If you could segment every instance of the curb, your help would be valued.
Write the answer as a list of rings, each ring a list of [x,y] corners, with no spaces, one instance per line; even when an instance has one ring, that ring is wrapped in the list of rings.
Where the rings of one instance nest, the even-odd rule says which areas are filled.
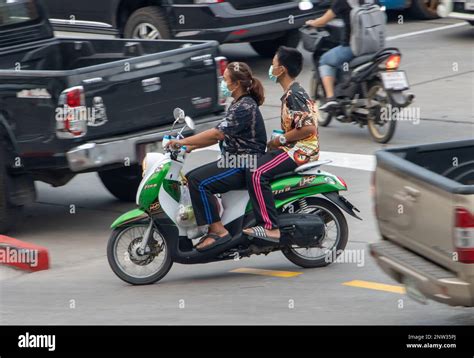
[[[6,236],[0,235],[0,264],[14,267],[26,271],[35,272],[50,269],[49,252],[45,247],[40,246],[14,239]]]

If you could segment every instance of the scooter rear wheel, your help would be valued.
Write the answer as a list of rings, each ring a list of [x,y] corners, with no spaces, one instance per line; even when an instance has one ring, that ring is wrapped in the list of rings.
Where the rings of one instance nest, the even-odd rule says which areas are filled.
[[[343,252],[347,244],[348,238],[348,227],[346,219],[340,209],[333,203],[325,199],[313,197],[305,198],[303,203],[299,201],[293,203],[293,209],[295,214],[302,213],[308,213],[321,216],[326,226],[326,238],[321,242],[320,247],[301,248],[294,245],[281,250],[288,260],[297,265],[304,268],[310,268],[323,267],[328,265]],[[333,225],[337,231],[334,239],[330,239],[333,243],[328,247],[322,246],[329,237]]]
[[[146,285],[155,283],[164,278],[173,265],[166,242],[158,231],[154,228],[152,243],[147,246],[148,253],[141,255],[137,252],[149,223],[137,223],[131,225],[118,228],[114,230],[109,240],[107,250],[107,255],[109,264],[114,273],[121,279],[126,282],[133,285]]]

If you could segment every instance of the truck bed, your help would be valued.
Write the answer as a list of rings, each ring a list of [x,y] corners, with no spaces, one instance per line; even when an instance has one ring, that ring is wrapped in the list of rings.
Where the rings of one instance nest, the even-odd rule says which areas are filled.
[[[406,284],[408,294],[416,299],[425,296],[437,301],[452,305],[474,306],[474,195],[474,140],[459,141],[397,148],[376,152],[377,165],[374,177],[374,190],[375,210],[382,241],[371,245],[371,253],[381,268],[397,281]]]
[[[142,56],[156,54],[195,46],[202,45],[202,42],[192,41],[188,42],[180,41],[145,41],[141,40],[97,39],[90,40],[80,39],[65,39],[58,38],[45,44],[41,43],[36,47],[12,52],[0,57],[0,68],[3,70],[15,70],[16,63],[21,63],[21,70],[36,71],[69,71],[83,69],[89,67],[123,60],[127,60]]]
[[[463,208],[474,214],[474,139],[453,142],[414,146],[384,150],[376,153],[377,165],[374,177],[376,217],[382,238],[390,240],[436,263],[453,271],[461,271],[460,263],[453,259],[456,250],[454,242],[455,212],[457,208]]]
[[[399,173],[403,173],[436,186],[453,193],[466,194],[474,194],[474,139],[454,142],[432,144],[389,149],[376,153],[377,165],[383,168],[388,168]]]
[[[59,104],[61,95],[65,89],[80,86],[84,89],[85,107],[89,112],[103,110],[105,121],[91,123],[85,136],[79,141],[95,140],[159,127],[172,123],[173,108],[181,107],[195,119],[220,113],[225,109],[219,101],[218,82],[215,59],[218,55],[218,43],[211,41],[186,41],[162,40],[158,41],[113,39],[68,39],[54,38],[49,40],[10,49],[0,52],[0,81],[2,85],[0,96],[0,107],[9,109],[4,114],[7,121],[17,120],[15,133],[22,155],[28,156],[32,152],[66,152],[77,144],[79,140],[62,140],[56,137],[56,112],[62,108]],[[39,90],[44,94],[43,98],[28,94]],[[21,71],[14,69],[19,63]]]

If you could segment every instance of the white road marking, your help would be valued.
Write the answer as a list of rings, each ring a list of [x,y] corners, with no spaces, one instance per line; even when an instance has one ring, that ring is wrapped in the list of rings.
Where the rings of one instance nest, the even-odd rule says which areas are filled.
[[[390,41],[399,39],[409,37],[420,35],[433,32],[445,30],[459,27],[464,26],[468,24],[467,22],[460,22],[462,23],[458,23],[450,25],[443,26],[435,28],[417,31],[393,36],[386,37],[386,41]]]
[[[320,156],[320,160],[332,160],[332,163],[328,164],[328,166],[340,167],[359,170],[370,171],[375,171],[376,164],[376,160],[374,155],[355,154],[351,153],[333,152],[329,152],[321,151]]]
[[[332,160],[332,163],[328,164],[328,166],[340,167],[359,170],[368,171],[374,171],[376,166],[376,161],[374,155],[369,155],[348,153],[336,152],[331,152],[321,151],[320,156],[320,160]],[[206,148],[197,149],[196,152],[204,151],[219,152],[220,150],[219,145],[214,145]]]

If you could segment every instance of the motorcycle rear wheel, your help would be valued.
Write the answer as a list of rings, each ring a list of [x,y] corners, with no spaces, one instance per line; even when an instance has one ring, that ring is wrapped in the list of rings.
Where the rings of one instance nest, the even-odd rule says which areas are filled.
[[[154,228],[152,243],[149,247],[151,253],[143,255],[138,254],[137,250],[149,223],[138,223],[131,225],[118,228],[114,230],[109,240],[107,248],[107,255],[109,264],[112,270],[119,278],[128,283],[134,285],[147,285],[155,283],[164,278],[171,268],[173,263],[169,254],[166,242],[158,231]],[[149,273],[143,274],[144,268],[151,269]],[[161,257],[160,262],[155,261]]]
[[[330,225],[333,221],[337,229],[336,237],[332,246],[322,248],[318,255],[312,256],[311,252],[314,253],[314,249],[320,249],[319,247],[303,248],[293,245],[282,250],[285,257],[293,263],[303,268],[309,268],[324,267],[328,265],[344,251],[348,241],[348,227],[346,219],[340,209],[334,204],[328,200],[314,197],[304,199],[306,204],[303,204],[299,201],[292,203],[295,215],[303,212],[321,216],[326,225],[326,236],[321,245],[325,242],[329,234]]]
[[[375,141],[383,144],[389,142],[392,138],[395,132],[397,122],[397,118],[392,118],[390,99],[381,82],[379,80],[372,83],[367,95],[369,108],[372,104],[372,101],[377,101],[381,105],[369,109],[369,113],[367,121],[369,132]],[[388,118],[387,120],[383,120],[383,110]],[[385,133],[381,131],[384,126],[385,128]]]

